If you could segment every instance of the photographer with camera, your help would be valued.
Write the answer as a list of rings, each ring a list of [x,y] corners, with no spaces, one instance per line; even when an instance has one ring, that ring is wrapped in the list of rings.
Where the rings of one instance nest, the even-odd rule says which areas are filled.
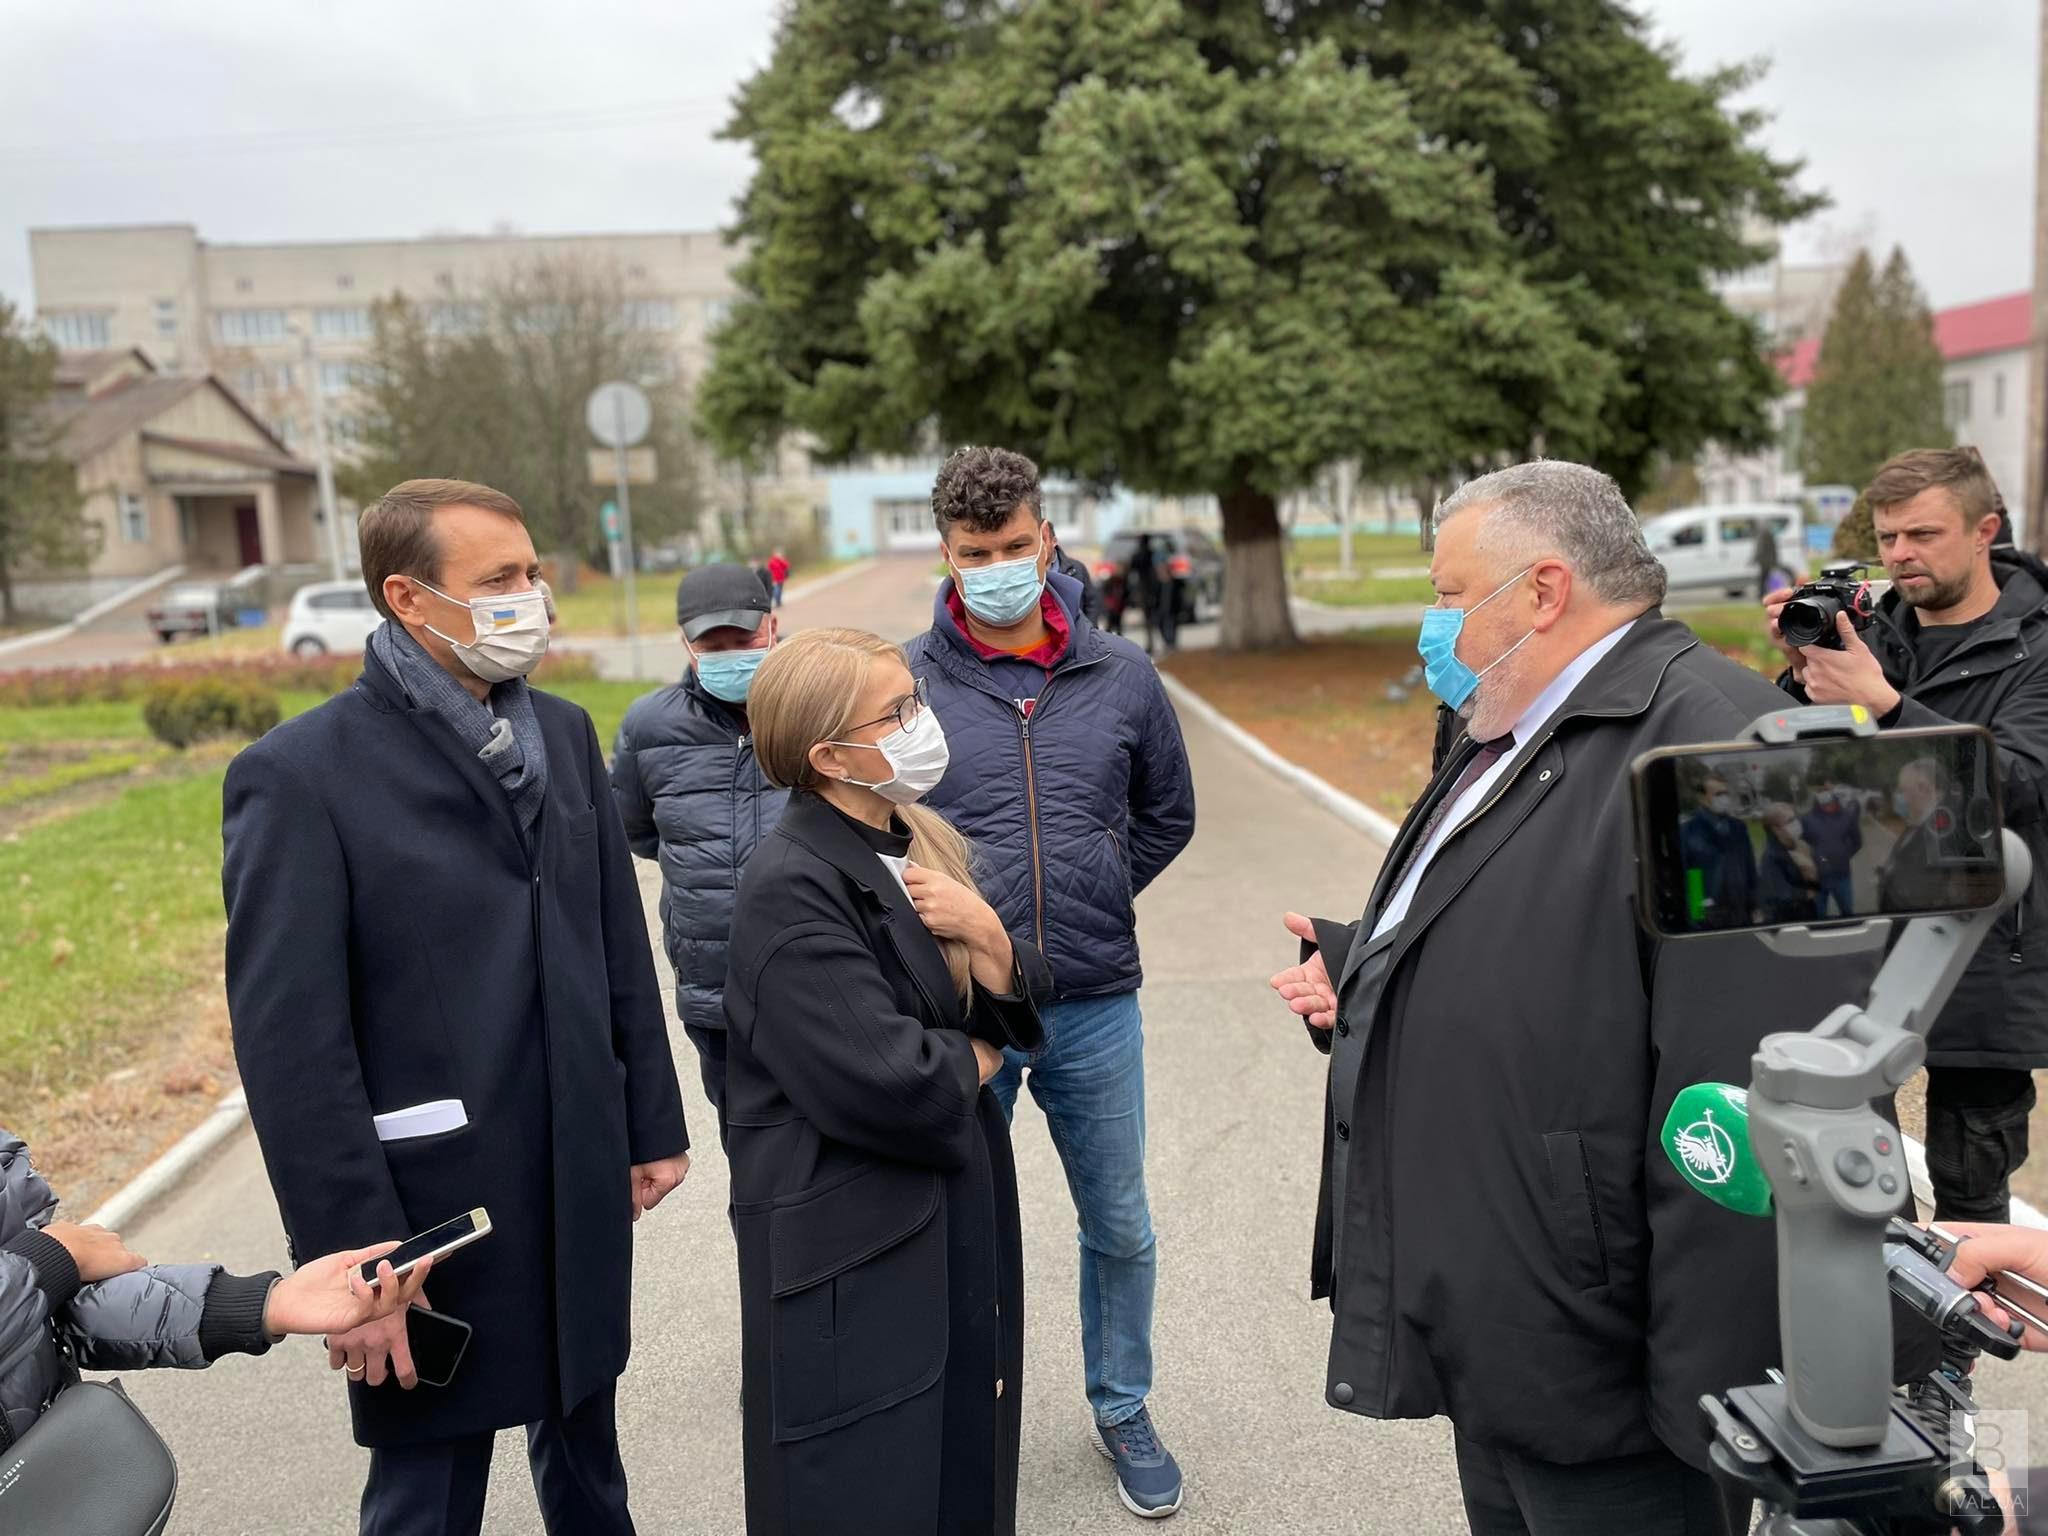
[[[2048,837],[2044,837],[2044,787],[2048,787],[2048,565],[1997,541],[2001,521],[1996,490],[1975,450],[1959,448],[1903,452],[1882,466],[1866,492],[1891,590],[1874,603],[1862,583],[1833,577],[1765,598],[1768,630],[1791,662],[1779,685],[1801,703],[1862,705],[1884,728],[1962,723],[1988,726],[1998,744],[2006,824],[2026,839],[2035,859],[2031,889],[1986,939],[1932,1030],[1928,1050],[1927,1155],[1939,1220],[2004,1221],[2009,1213],[2009,1179],[2027,1155],[2027,1117],[2036,1100],[2030,1069],[2048,1064]]]

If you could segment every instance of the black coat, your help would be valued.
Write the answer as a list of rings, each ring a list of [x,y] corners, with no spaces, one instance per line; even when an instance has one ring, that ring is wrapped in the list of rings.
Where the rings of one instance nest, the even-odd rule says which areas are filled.
[[[727,964],[727,948],[740,872],[753,850],[781,816],[788,792],[767,783],[756,759],[744,712],[706,693],[692,667],[680,683],[643,696],[627,711],[616,742],[610,777],[612,793],[633,853],[658,860],[664,886],[660,906],[665,947],[676,977],[677,1015],[693,1028],[724,1030],[722,992]]]
[[[813,795],[799,792],[743,873],[727,983],[729,1148],[741,1286],[747,1528],[751,1536],[900,1536],[1014,1531],[1021,1396],[1023,1304],[1020,1215],[1007,1123],[980,1079],[969,1035],[1027,1050],[1043,1041],[1036,1004],[1050,995],[1050,977],[1036,950],[1018,940],[1014,995],[998,998],[979,988],[963,1010],[940,950],[875,852],[877,838]]]
[[[1462,739],[1404,825],[1360,924],[1318,923],[1325,962],[1339,986],[1338,1030],[1309,1032],[1332,1057],[1312,1287],[1335,1314],[1326,1393],[1331,1404],[1382,1419],[1448,1415],[1470,1439],[1554,1462],[1582,1462],[1667,1446],[1696,1465],[1706,1464],[1696,1402],[1703,1392],[1762,1380],[1777,1351],[1772,1224],[1733,1214],[1693,1192],[1668,1162],[1657,1135],[1676,1090],[1694,1081],[1749,1082],[1751,1053],[1764,1032],[1805,1028],[1866,990],[1872,961],[1783,961],[1746,934],[1657,943],[1636,924],[1629,764],[1652,746],[1730,739],[1782,698],[1768,681],[1703,647],[1687,628],[1649,613],[1597,664],[1475,814],[1443,844],[1422,876],[1405,919],[1377,957],[1385,982],[1369,1005],[1373,920],[1437,796],[1447,791],[1475,746]]]
[[[400,1444],[519,1424],[562,1412],[620,1375],[628,1357],[632,1251],[630,1165],[683,1152],[688,1140],[641,901],[590,718],[578,707],[538,691],[532,699],[546,741],[551,782],[531,856],[503,789],[439,716],[414,708],[374,654],[354,687],[242,751],[226,774],[224,818],[227,986],[236,1052],[249,1107],[295,1259],[413,1234],[485,1205],[495,1232],[437,1268],[426,1288],[434,1307],[471,1323],[474,1338],[450,1387],[349,1389],[357,1436],[364,1445]],[[461,1099],[469,1124],[437,1136],[380,1143],[371,1116],[437,1099]]]
[[[1931,1065],[2015,1068],[2048,1067],[2048,565],[2011,548],[1994,548],[1991,566],[2000,586],[1999,602],[1983,624],[1933,668],[1922,671],[1912,645],[1913,623],[1895,588],[1880,602],[1877,620],[1863,634],[1904,702],[1885,726],[1912,727],[1965,723],[1987,726],[1996,740],[2007,825],[2026,839],[2034,860],[2030,889],[2015,907],[2000,914],[1930,1032],[1927,1059]],[[1779,684],[1802,703],[1806,695],[1787,673]]]

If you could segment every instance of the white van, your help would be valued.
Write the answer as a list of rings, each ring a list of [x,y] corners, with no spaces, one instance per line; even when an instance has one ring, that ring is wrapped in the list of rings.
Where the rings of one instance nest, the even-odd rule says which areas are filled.
[[[1759,596],[1759,575],[1755,548],[1760,527],[1768,523],[1774,530],[1780,561],[1790,571],[1805,567],[1800,509],[1774,503],[1699,506],[1671,511],[1645,520],[1642,527],[1649,549],[1666,568],[1672,591],[1720,588],[1732,599]]]

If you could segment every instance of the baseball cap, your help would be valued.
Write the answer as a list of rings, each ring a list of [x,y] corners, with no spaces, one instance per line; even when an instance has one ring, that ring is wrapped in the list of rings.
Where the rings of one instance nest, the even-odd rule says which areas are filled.
[[[750,567],[728,563],[705,565],[684,575],[677,588],[677,617],[685,638],[693,642],[711,629],[734,626],[753,633],[770,612],[769,597],[759,578]]]

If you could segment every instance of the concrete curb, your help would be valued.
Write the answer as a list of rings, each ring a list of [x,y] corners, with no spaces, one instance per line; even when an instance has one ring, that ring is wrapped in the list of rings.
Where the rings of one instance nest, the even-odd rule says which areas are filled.
[[[33,648],[68,637],[106,613],[178,578],[186,571],[184,565],[177,565],[124,589],[113,596],[89,607],[64,624],[0,642],[0,655]]]
[[[1390,847],[1398,833],[1398,824],[1366,807],[1352,796],[1279,755],[1178,680],[1162,672],[1162,681],[1178,707],[1196,716],[1257,761],[1310,796],[1345,821]],[[1915,1198],[1930,1211],[1934,1202],[1924,1146],[1911,1136],[1902,1136]],[[2013,1224],[2048,1230],[2048,1216],[2016,1195],[2010,1204]]]
[[[209,1117],[85,1219],[88,1224],[96,1224],[118,1232],[175,1189],[247,1121],[245,1092],[239,1085],[220,1100]]]
[[[1389,846],[1398,834],[1399,824],[1365,806],[1354,797],[1273,751],[1178,679],[1162,671],[1161,678],[1170,697],[1178,708],[1195,716],[1275,774],[1309,796],[1340,819]]]

